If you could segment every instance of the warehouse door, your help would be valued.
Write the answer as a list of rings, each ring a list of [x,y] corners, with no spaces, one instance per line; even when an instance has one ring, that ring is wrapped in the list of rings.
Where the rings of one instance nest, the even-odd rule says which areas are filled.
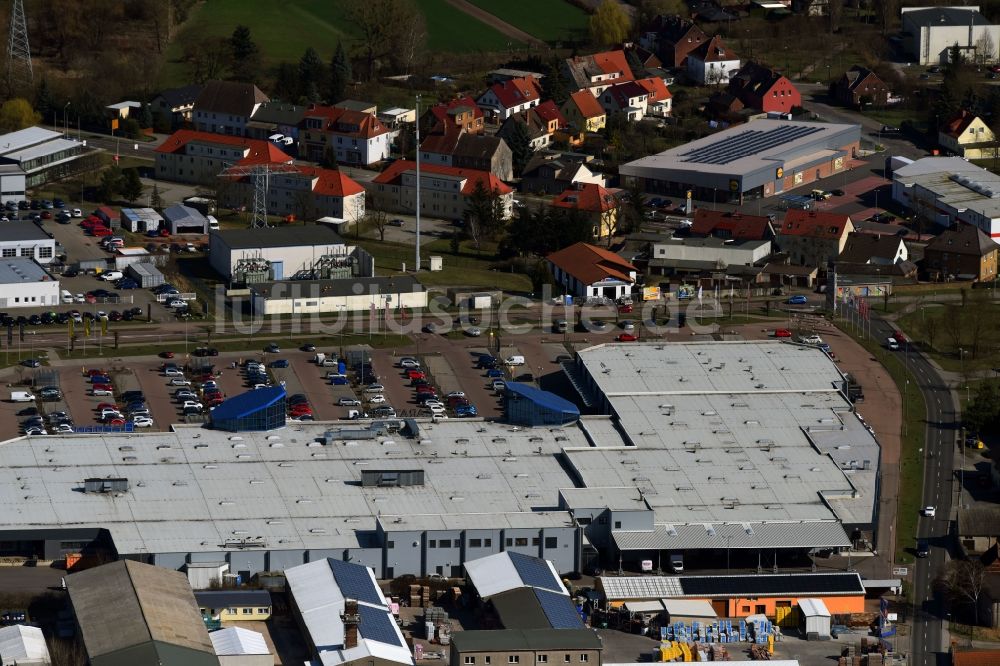
[[[728,604],[726,600],[722,599],[712,599],[711,604],[714,611],[719,618],[724,618],[729,617]]]
[[[283,279],[283,261],[271,261],[272,276],[272,280],[278,281]]]

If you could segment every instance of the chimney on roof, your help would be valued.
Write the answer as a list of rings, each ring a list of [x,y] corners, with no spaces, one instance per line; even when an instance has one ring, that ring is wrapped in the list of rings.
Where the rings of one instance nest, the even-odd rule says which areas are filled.
[[[358,629],[360,622],[360,618],[357,600],[350,599],[346,599],[344,612],[341,616],[344,626],[344,649],[350,649],[358,646]]]

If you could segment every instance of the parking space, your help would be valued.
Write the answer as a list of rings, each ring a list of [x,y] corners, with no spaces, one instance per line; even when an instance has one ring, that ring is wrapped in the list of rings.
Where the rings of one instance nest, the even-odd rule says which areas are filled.
[[[298,391],[306,394],[310,398],[315,420],[335,420],[347,417],[348,407],[340,407],[335,404],[339,397],[354,397],[354,393],[349,386],[330,386],[325,378],[327,371],[336,369],[318,367],[312,360],[313,354],[305,352],[297,352],[289,355],[290,368],[286,372],[290,370],[298,385]]]
[[[88,378],[83,375],[80,366],[66,366],[58,368],[59,383],[63,396],[64,411],[68,412],[74,423],[78,426],[93,426],[98,424],[94,410],[99,403],[104,401],[113,402],[112,397],[96,397],[91,395],[91,385]]]

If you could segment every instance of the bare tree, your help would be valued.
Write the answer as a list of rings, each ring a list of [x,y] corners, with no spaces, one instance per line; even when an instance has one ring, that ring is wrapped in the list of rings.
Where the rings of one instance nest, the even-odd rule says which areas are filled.
[[[366,213],[365,217],[368,223],[378,232],[380,242],[384,242],[385,238],[385,232],[388,226],[388,214],[384,211],[372,209],[369,209]]]
[[[946,312],[942,322],[944,332],[956,350],[963,346],[963,342],[966,322],[965,309],[959,306],[948,304],[945,308]]]
[[[425,20],[423,14],[418,12],[413,16],[413,21],[409,28],[401,34],[394,50],[391,55],[394,66],[404,74],[409,74],[412,70],[423,58],[428,34]]]
[[[962,309],[967,313],[967,327],[970,338],[971,353],[973,358],[977,358],[987,345],[987,338],[992,332],[995,327],[995,318],[994,311],[984,290],[975,290],[972,296],[970,306]]]
[[[982,36],[975,42],[975,53],[976,61],[981,64],[992,64],[996,59],[996,47],[989,32],[984,32]]]
[[[939,322],[937,318],[933,316],[928,317],[924,314],[922,326],[925,339],[928,345],[931,350],[935,349],[935,342],[939,329]]]
[[[940,581],[945,591],[954,603],[972,606],[973,612],[974,624],[979,626],[979,615],[980,599],[985,585],[986,569],[980,560],[955,560],[949,563]]]
[[[350,16],[360,34],[366,61],[366,74],[370,81],[375,77],[378,61],[391,56],[397,49],[400,42],[406,39],[406,34],[419,21],[416,17],[420,14],[412,0],[367,0],[351,3]]]

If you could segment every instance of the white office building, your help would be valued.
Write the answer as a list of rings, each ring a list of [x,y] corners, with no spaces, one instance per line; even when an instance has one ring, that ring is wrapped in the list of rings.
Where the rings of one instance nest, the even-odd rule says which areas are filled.
[[[55,239],[34,222],[27,221],[5,222],[0,227],[0,259],[22,258],[33,259],[44,265],[51,263],[56,253],[56,243]]]
[[[1000,44],[1000,25],[993,25],[980,13],[979,6],[951,7],[905,7],[901,9],[904,46],[908,54],[921,65],[931,65],[946,64],[950,59],[950,50],[957,45],[963,57],[969,62],[982,63],[995,62]]]
[[[28,258],[2,258],[0,262],[0,309],[9,308],[52,306],[60,304],[60,291],[59,282],[45,271],[38,263]]]

